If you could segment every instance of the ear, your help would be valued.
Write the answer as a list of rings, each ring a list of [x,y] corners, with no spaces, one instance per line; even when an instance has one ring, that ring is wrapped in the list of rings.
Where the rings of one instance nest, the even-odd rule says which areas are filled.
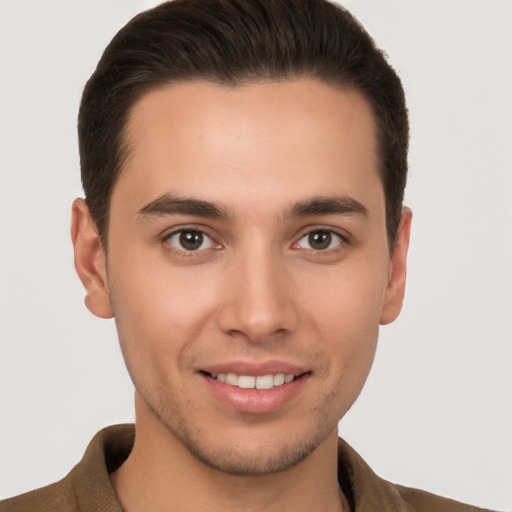
[[[86,291],[85,300],[86,307],[95,315],[101,318],[113,318],[113,313],[110,301],[106,268],[106,257],[94,222],[91,216],[89,209],[84,200],[79,198],[73,202],[72,210],[71,234],[74,250],[74,264],[79,277]]]
[[[381,325],[389,324],[397,318],[402,308],[405,290],[407,267],[407,255],[409,244],[412,215],[412,211],[408,208],[404,207],[392,252],[390,261],[388,282],[385,294],[385,298],[380,320]]]

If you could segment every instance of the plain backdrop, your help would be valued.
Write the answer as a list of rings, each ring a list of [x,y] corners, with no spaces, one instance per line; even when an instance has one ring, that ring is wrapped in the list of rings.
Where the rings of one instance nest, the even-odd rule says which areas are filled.
[[[512,507],[512,60],[512,2],[508,0],[347,0],[344,4],[355,13],[384,49],[403,80],[410,108],[412,132],[407,203],[415,211],[407,297],[402,315],[395,324],[382,328],[376,362],[360,399],[340,424],[340,433],[362,454],[377,473],[391,480],[487,507],[506,509]],[[71,199],[81,195],[76,136],[76,118],[81,90],[109,39],[133,14],[157,2],[128,0],[0,0],[0,385],[0,496],[6,497],[60,479],[79,460],[91,436],[104,425],[133,420],[133,389],[121,358],[113,322],[96,319],[83,306],[83,291],[73,269],[69,225]]]

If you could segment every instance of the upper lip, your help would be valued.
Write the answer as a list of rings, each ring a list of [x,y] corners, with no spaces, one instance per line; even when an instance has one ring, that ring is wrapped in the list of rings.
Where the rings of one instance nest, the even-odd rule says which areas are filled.
[[[297,376],[311,371],[302,366],[283,361],[273,360],[261,362],[248,361],[244,360],[238,360],[236,361],[225,362],[208,365],[198,368],[198,371],[214,374],[223,374],[232,373],[237,375],[258,376],[283,373],[284,374],[293,374]]]

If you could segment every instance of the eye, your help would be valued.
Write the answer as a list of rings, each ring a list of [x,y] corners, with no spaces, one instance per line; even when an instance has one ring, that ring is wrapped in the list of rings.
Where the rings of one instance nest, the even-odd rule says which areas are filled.
[[[328,230],[317,230],[306,234],[297,242],[297,246],[302,249],[308,249],[318,251],[323,251],[336,248],[344,242],[344,240],[340,235]]]
[[[166,240],[169,244],[182,251],[193,252],[207,249],[215,247],[217,245],[209,236],[202,232],[195,230],[181,230],[170,235]]]

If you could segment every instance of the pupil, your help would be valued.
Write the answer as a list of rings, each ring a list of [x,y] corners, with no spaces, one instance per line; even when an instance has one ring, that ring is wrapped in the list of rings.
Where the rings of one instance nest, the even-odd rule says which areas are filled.
[[[309,235],[309,242],[311,247],[316,250],[320,250],[328,248],[331,242],[332,238],[331,232],[323,231],[317,231]]]
[[[202,233],[198,232],[182,232],[180,235],[180,243],[185,249],[190,250],[197,250],[201,245],[203,241],[203,237]]]

